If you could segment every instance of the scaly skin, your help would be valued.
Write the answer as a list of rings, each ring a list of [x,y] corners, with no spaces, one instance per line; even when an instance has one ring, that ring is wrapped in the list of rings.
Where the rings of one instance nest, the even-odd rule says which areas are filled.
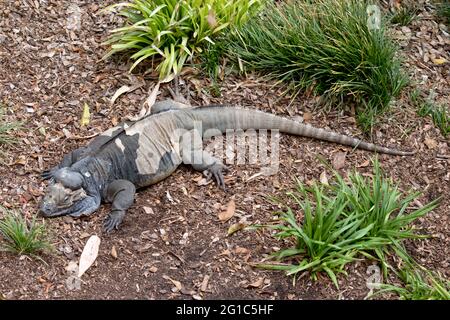
[[[54,168],[43,173],[44,179],[52,179],[49,189],[42,202],[40,210],[46,217],[65,215],[77,216],[90,214],[96,211],[102,201],[112,203],[112,210],[105,222],[104,229],[108,232],[119,226],[122,221],[126,211],[133,203],[136,189],[157,183],[172,174],[181,163],[191,164],[193,168],[215,179],[219,186],[225,188],[222,172],[227,169],[222,162],[189,141],[201,141],[200,137],[209,136],[224,133],[228,130],[267,129],[276,129],[283,133],[313,138],[376,152],[403,156],[412,155],[414,152],[405,152],[365,142],[358,139],[317,128],[292,120],[260,111],[228,106],[216,106],[189,108],[169,100],[157,103],[152,109],[152,114],[137,121],[124,123],[108,130],[91,141],[86,147],[78,149],[65,156],[60,164]],[[200,161],[192,163],[194,152],[200,150]]]

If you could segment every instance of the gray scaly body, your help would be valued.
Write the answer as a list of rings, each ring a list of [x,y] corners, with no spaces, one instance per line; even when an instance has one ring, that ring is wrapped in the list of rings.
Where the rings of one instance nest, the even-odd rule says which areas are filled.
[[[65,156],[59,165],[43,174],[46,179],[52,178],[52,182],[42,202],[40,210],[46,216],[70,215],[75,216],[86,215],[96,211],[100,205],[101,201],[112,202],[112,209],[104,225],[106,231],[117,228],[122,221],[126,211],[133,203],[136,189],[157,183],[172,174],[181,163],[192,165],[194,169],[213,177],[220,186],[224,187],[222,171],[227,169],[222,162],[205,151],[200,150],[200,161],[192,162],[192,153],[199,150],[191,143],[195,137],[209,135],[212,131],[218,134],[231,130],[264,129],[270,130],[276,129],[283,133],[319,139],[366,150],[394,155],[410,155],[414,153],[400,151],[364,142],[358,139],[317,128],[289,119],[256,110],[227,106],[214,106],[195,108],[185,108],[174,102],[169,100],[155,104],[150,115],[135,122],[127,122],[106,131],[91,141],[86,147],[78,149]]]

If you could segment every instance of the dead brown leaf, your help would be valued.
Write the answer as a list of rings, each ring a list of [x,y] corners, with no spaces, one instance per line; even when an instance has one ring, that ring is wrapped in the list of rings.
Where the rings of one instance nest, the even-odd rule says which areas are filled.
[[[246,248],[242,247],[236,247],[235,249],[235,253],[238,254],[246,254],[250,252],[250,250]]]
[[[255,281],[247,285],[247,288],[259,288],[263,285],[264,281],[264,278],[260,277],[262,278],[259,278]]]
[[[236,207],[234,199],[231,199],[228,203],[226,211],[223,211],[218,214],[219,219],[221,222],[225,222],[232,218],[234,216]]]
[[[163,275],[163,278],[170,281],[175,287],[177,291],[180,291],[182,289],[182,285],[180,281],[175,280],[166,275]]]
[[[95,235],[92,235],[88,240],[84,248],[80,257],[79,266],[78,277],[81,277],[88,268],[93,264],[96,259],[98,255],[99,247],[101,241],[99,237]]]
[[[312,113],[310,112],[305,112],[303,115],[304,122],[305,120],[306,122],[311,120],[313,117]]]
[[[117,252],[115,246],[112,246],[111,252],[111,256],[116,259],[118,258]]]
[[[246,224],[242,222],[241,222],[233,224],[229,228],[227,234],[229,236],[240,230],[244,229],[246,226]]]

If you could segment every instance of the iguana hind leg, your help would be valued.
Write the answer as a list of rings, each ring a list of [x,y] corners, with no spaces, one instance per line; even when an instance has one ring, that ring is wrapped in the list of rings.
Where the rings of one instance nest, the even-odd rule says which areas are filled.
[[[182,163],[190,165],[197,171],[201,172],[209,179],[214,178],[218,186],[225,190],[225,185],[223,173],[224,171],[228,171],[228,168],[223,164],[221,160],[215,157],[208,152],[202,149],[202,145],[201,138],[198,132],[194,130],[193,130],[183,135],[181,146]]]
[[[112,182],[107,186],[105,200],[112,203],[111,211],[105,221],[103,225],[104,230],[108,233],[114,229],[118,229],[125,215],[127,209],[133,204],[135,195],[136,189],[134,184],[127,180],[121,180],[119,179]]]

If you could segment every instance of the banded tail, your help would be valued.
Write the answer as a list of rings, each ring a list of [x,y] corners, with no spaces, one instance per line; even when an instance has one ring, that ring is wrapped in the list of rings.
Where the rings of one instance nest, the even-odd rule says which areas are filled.
[[[409,156],[415,154],[415,152],[410,152],[402,151],[381,146],[366,142],[359,139],[318,128],[295,121],[290,119],[256,110],[226,106],[213,106],[209,107],[202,107],[184,111],[189,112],[191,117],[196,120],[202,121],[203,126],[203,130],[214,128],[219,130],[224,133],[228,129],[241,130],[254,129],[277,129],[281,132],[299,136],[308,137],[340,144],[374,152],[403,156]]]

